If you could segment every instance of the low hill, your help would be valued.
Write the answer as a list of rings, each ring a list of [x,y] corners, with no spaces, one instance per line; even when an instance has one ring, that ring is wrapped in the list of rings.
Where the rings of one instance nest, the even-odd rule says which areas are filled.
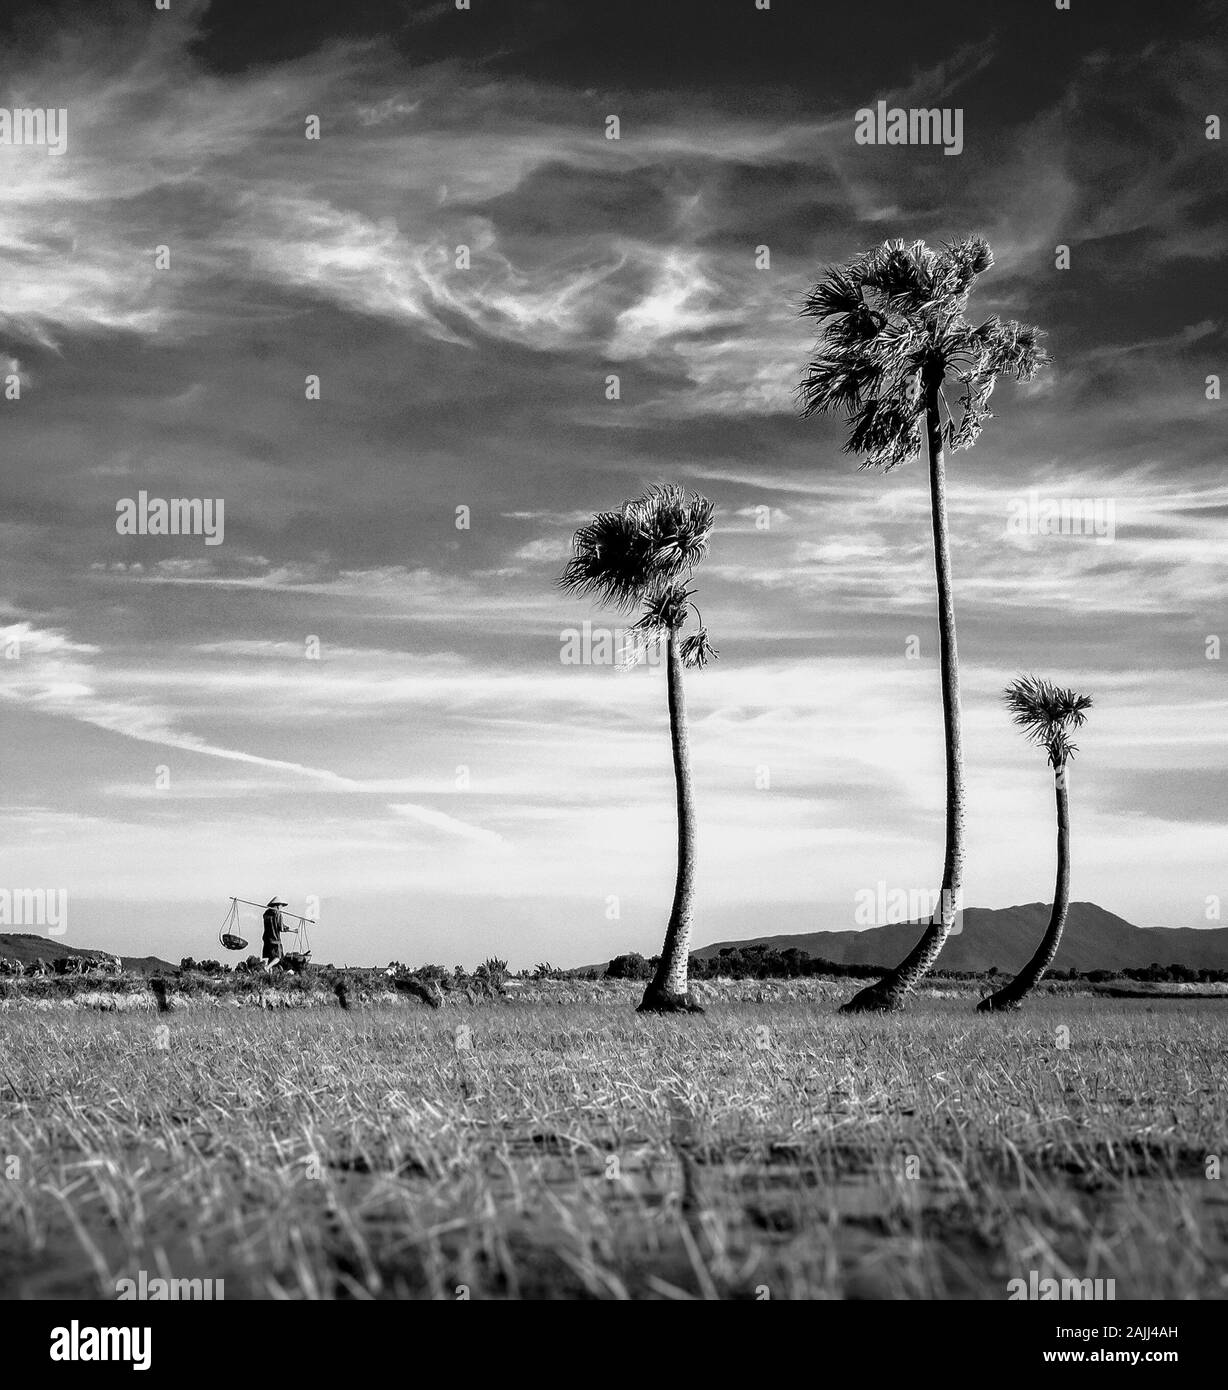
[[[1163,965],[1180,964],[1193,969],[1228,969],[1228,928],[1200,929],[1140,928],[1092,903],[1072,903],[1054,969],[1105,970],[1141,969],[1157,962]],[[982,972],[994,967],[1013,974],[1028,961],[1041,939],[1049,921],[1050,905],[1038,902],[1004,909],[969,908],[963,914],[962,930],[948,938],[937,967],[941,969]],[[765,945],[781,951],[791,948],[840,964],[892,967],[901,961],[919,938],[924,925],[912,922],[846,931],[825,931],[715,943],[692,952],[703,959],[718,954],[722,947]]]
[[[53,938],[25,933],[10,934],[0,933],[0,958],[15,960],[27,965],[39,960],[51,961],[64,956],[89,956],[97,953],[89,949],[72,947]],[[176,969],[172,964],[155,957],[121,957],[124,968],[137,973],[153,974]]]

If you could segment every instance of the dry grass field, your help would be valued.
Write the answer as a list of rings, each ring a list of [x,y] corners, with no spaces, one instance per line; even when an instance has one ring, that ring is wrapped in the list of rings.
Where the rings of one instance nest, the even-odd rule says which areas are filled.
[[[1228,1296],[1228,1175],[1217,1181],[1212,1159],[1228,1160],[1228,1010],[1216,1000],[1144,1002],[1047,995],[1011,1019],[976,1017],[970,998],[922,997],[902,1016],[849,1020],[833,1012],[847,981],[710,986],[703,1018],[642,1018],[632,1011],[638,985],[541,985],[514,999],[429,1010],[412,1000],[273,1009],[198,998],[159,1016],[142,993],[128,1005],[0,1001],[0,1297],[115,1296],[116,1279],[138,1275],[224,1279],[226,1298],[680,1298],[1005,1297],[1012,1277],[1114,1278],[1117,1300]]]

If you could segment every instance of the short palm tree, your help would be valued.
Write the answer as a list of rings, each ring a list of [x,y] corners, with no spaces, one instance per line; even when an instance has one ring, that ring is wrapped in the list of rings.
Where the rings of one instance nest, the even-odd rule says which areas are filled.
[[[914,950],[899,965],[842,1006],[846,1012],[895,1009],[932,966],[953,927],[961,896],[964,853],[964,785],[958,662],[946,508],[945,450],[971,447],[989,416],[988,401],[1000,372],[1027,381],[1047,362],[1037,329],[991,316],[975,327],[964,315],[975,279],[993,264],[992,250],[982,237],[970,236],[932,250],[922,242],[888,241],[827,272],[809,295],[801,312],[821,323],[821,338],[798,390],[803,414],[843,413],[849,430],[844,451],[864,456],[863,467],[893,468],[920,455],[923,431],[927,444],[938,606],[939,652],[946,752],[946,846],[939,906]],[[949,383],[960,391],[953,410],[945,394]]]
[[[1069,735],[1086,722],[1086,711],[1092,707],[1091,697],[1058,687],[1035,676],[1017,678],[1005,691],[1005,700],[1016,724],[1023,728],[1029,741],[1045,749],[1054,775],[1058,828],[1056,885],[1050,921],[1042,942],[1028,964],[1004,987],[979,1002],[977,1011],[994,1012],[1018,1008],[1023,998],[1036,987],[1052,963],[1059,948],[1069,904],[1069,825],[1067,764],[1078,750]]]
[[[716,656],[693,601],[693,572],[706,553],[714,518],[713,503],[672,485],[651,488],[616,511],[603,512],[575,533],[572,555],[559,582],[567,593],[595,598],[622,611],[640,613],[634,625],[645,642],[664,641],[667,655],[667,691],[677,803],[677,864],[674,897],[659,966],[638,1007],[641,1012],[703,1012],[689,989],[688,970],[695,881],[695,814],[689,755],[689,733],[682,679],[682,666],[701,667]],[[695,631],[682,635],[693,611],[699,623]]]

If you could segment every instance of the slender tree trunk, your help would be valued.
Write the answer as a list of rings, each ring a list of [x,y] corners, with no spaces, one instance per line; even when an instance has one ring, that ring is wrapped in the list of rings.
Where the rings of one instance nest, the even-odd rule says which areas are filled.
[[[1069,846],[1069,818],[1067,772],[1065,766],[1054,771],[1057,816],[1057,872],[1053,905],[1049,925],[1040,945],[1033,957],[1010,983],[978,1003],[978,1011],[985,1012],[1005,1011],[1018,1008],[1023,998],[1034,989],[1046,973],[1058,951],[1068,911],[1070,885]]]
[[[646,989],[639,1012],[703,1012],[689,991],[688,972],[689,948],[692,926],[695,868],[695,814],[689,755],[689,731],[682,679],[683,671],[676,633],[667,635],[667,688],[677,805],[677,865],[674,897],[661,958],[656,974]]]
[[[940,664],[946,758],[946,838],[943,876],[938,909],[912,952],[892,971],[858,993],[843,1006],[841,1012],[900,1009],[907,995],[932,967],[955,924],[962,891],[965,803],[957,642],[951,581],[944,456],[939,408],[940,380],[926,384],[926,420],[930,469],[931,510],[936,573]]]

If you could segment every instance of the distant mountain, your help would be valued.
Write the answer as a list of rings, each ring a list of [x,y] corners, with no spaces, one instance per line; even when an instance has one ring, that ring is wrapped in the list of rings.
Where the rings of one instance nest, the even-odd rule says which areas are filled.
[[[25,966],[39,959],[50,961],[66,956],[89,956],[98,953],[89,949],[72,947],[54,939],[33,934],[0,934],[0,958],[20,961]],[[178,968],[155,957],[120,957],[125,969],[138,973],[153,974]]]
[[[1228,969],[1228,928],[1200,929],[1140,928],[1090,902],[1071,903],[1054,969],[1109,970],[1178,964],[1195,969]],[[1022,968],[1037,947],[1049,922],[1050,905],[1038,902],[1004,909],[969,908],[964,912],[962,930],[949,938],[938,961],[938,969],[983,972],[993,967],[1010,974]],[[715,956],[723,946],[767,945],[781,951],[791,947],[835,963],[891,967],[899,963],[917,941],[924,925],[912,922],[846,931],[826,931],[715,943],[692,952],[701,959]]]

